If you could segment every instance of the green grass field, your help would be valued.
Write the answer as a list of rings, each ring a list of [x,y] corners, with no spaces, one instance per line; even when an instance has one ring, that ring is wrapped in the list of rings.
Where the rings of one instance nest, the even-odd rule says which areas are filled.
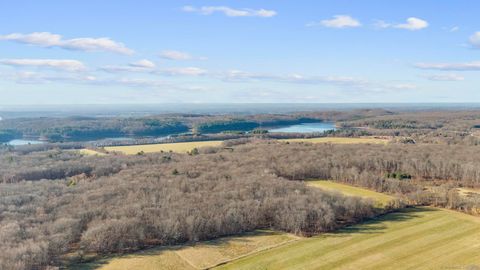
[[[129,155],[134,155],[140,152],[148,153],[161,152],[161,151],[166,152],[186,153],[190,151],[195,148],[207,147],[208,146],[216,147],[221,145],[223,141],[196,141],[194,142],[167,143],[161,144],[134,145],[127,146],[123,146],[105,147],[105,150],[109,152],[120,152]]]
[[[305,182],[309,186],[316,187],[327,190],[333,190],[338,191],[346,195],[352,196],[356,196],[373,199],[381,205],[387,205],[390,201],[394,200],[394,197],[381,193],[369,190],[348,185],[325,180],[313,180]]]
[[[220,267],[217,269],[240,269],[257,270],[273,269],[277,270],[286,269],[401,269],[479,269],[474,266],[480,267],[480,218],[474,217],[451,211],[425,207],[419,208],[409,208],[399,212],[386,215],[374,220],[358,225],[346,228],[337,232],[304,239],[246,257]]]
[[[183,270],[206,269],[246,269],[250,270],[285,269],[405,269],[479,269],[480,265],[480,218],[452,211],[428,207],[409,208],[382,216],[364,223],[348,227],[332,233],[328,233],[309,238],[300,238],[286,233],[267,231],[258,231],[237,236],[221,238],[192,245],[159,248],[124,256],[104,259],[70,268],[80,270],[96,269],[109,270],[152,269]],[[394,198],[387,195],[330,181],[307,181],[308,185],[331,190],[337,190],[347,195],[367,197],[385,203]]]
[[[369,144],[367,143],[374,144],[386,144],[390,141],[388,139],[368,137],[355,138],[345,137],[323,137],[319,138],[311,138],[289,139],[282,139],[278,141],[289,142],[295,142],[318,143],[322,143],[343,144]]]

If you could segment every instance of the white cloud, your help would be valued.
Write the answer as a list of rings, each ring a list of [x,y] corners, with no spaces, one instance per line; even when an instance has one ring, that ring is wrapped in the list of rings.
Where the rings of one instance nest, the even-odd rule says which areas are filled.
[[[191,60],[192,58],[193,57],[189,54],[185,52],[178,51],[172,50],[161,51],[160,57],[171,60]]]
[[[100,68],[101,70],[114,73],[115,72],[151,72],[155,70],[156,65],[152,62],[146,59],[144,59],[129,64],[127,65],[108,65]]]
[[[193,76],[198,76],[207,74],[207,71],[203,69],[195,67],[186,67],[184,68],[175,68],[165,69],[158,72],[158,73],[170,75],[174,75]]]
[[[429,23],[426,21],[418,18],[412,17],[411,17],[407,19],[406,23],[402,24],[398,24],[393,26],[393,27],[401,29],[412,30],[410,31],[420,30],[428,27]]]
[[[210,15],[214,13],[219,12],[229,17],[261,17],[266,18],[276,16],[277,12],[273,10],[257,9],[259,10],[245,8],[241,9],[236,9],[224,6],[205,6],[198,8],[191,6],[184,6],[182,9],[183,11],[188,12],[197,13],[203,15]]]
[[[128,48],[123,44],[106,37],[98,38],[92,38],[88,37],[84,38],[63,39],[61,35],[49,33],[50,32],[36,32],[28,34],[16,33],[5,35],[0,35],[0,40],[7,40],[32,45],[44,47],[57,47],[70,50],[91,51],[106,51],[129,55],[134,53],[134,51]]]
[[[460,63],[417,63],[413,65],[416,67],[422,69],[443,70],[469,71],[480,70],[480,61],[476,61],[478,62]]]
[[[228,82],[245,82],[270,81],[280,83],[309,84],[315,85],[320,84],[325,84],[342,86],[348,89],[358,89],[366,91],[380,92],[390,90],[408,90],[417,89],[416,85],[409,83],[391,83],[373,82],[365,79],[346,76],[306,76],[298,74],[282,75],[263,74],[259,73],[253,73],[237,70],[233,70],[220,74],[220,78]]]
[[[138,87],[159,87],[164,86],[167,84],[165,82],[161,81],[142,79],[131,79],[125,78],[120,80],[110,81],[109,83],[125,85],[125,86]]]
[[[375,28],[382,28],[380,29],[388,28],[392,26],[393,25],[382,20],[376,20],[373,25],[374,25]]]
[[[423,75],[422,77],[432,81],[463,81],[464,79],[464,77],[456,74],[435,74],[431,75]]]
[[[470,40],[469,38],[470,43],[473,47],[478,48],[480,49],[480,31],[475,33],[471,36],[470,35]]]
[[[59,82],[76,83],[92,83],[97,81],[96,77],[89,75],[71,73],[67,74],[51,74],[40,72],[24,71],[16,72],[5,77],[14,81],[21,84],[34,84]]]
[[[417,88],[418,87],[414,84],[408,83],[401,83],[397,84],[394,84],[384,85],[385,88],[396,90],[412,90]]]
[[[348,15],[336,15],[331,19],[327,20],[323,20],[318,23],[314,22],[307,24],[307,26],[317,26],[319,25],[330,28],[341,28],[360,27],[361,23],[356,19],[355,19]]]
[[[128,64],[133,67],[134,67],[150,69],[155,68],[156,66],[153,62],[146,59],[144,59]]]
[[[456,32],[460,30],[460,27],[456,26],[453,27],[447,30],[450,32]]]
[[[412,31],[420,30],[428,27],[429,23],[425,20],[413,17],[411,17],[406,20],[406,23],[400,24],[395,24],[386,22],[382,20],[376,20],[374,24],[373,24],[375,28],[380,28],[384,29],[385,28],[393,28],[404,29]]]
[[[46,68],[50,68],[63,70],[68,71],[82,71],[86,69],[85,65],[81,62],[77,60],[53,59],[1,59],[0,64],[12,66],[22,66],[29,67]]]

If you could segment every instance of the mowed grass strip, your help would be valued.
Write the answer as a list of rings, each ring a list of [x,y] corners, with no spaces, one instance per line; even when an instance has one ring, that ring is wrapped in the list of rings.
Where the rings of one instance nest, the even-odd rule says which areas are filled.
[[[390,141],[388,139],[369,137],[354,138],[348,137],[323,137],[319,138],[309,138],[287,139],[281,139],[278,141],[287,142],[294,142],[315,143],[321,143],[344,144],[386,144]]]
[[[398,212],[389,214],[368,222],[346,228],[335,233],[325,234],[291,243],[280,247],[258,253],[219,267],[218,269],[312,269],[468,269],[475,265],[480,266],[480,218],[474,217],[451,211],[425,207],[418,208],[408,208]]]
[[[165,269],[185,270],[196,269],[207,269],[253,253],[272,248],[300,239],[299,237],[286,233],[267,230],[259,230],[236,236],[225,237],[209,241],[200,242],[194,245],[189,245],[159,248],[124,256],[99,260],[95,262],[76,266],[74,269],[81,270],[95,269],[108,270],[127,270],[140,269],[144,270]]]
[[[311,180],[306,182],[307,186],[317,187],[326,190],[342,192],[340,193],[351,196],[356,196],[373,199],[375,201],[380,205],[383,206],[387,205],[390,202],[395,199],[394,197],[381,193],[362,188],[356,187],[327,180]]]
[[[221,145],[223,141],[198,141],[194,142],[187,142],[173,143],[155,144],[137,145],[121,146],[105,147],[104,149],[109,152],[120,152],[124,154],[131,155],[137,154],[141,152],[145,153],[166,152],[187,153],[195,148],[208,147],[216,147]]]

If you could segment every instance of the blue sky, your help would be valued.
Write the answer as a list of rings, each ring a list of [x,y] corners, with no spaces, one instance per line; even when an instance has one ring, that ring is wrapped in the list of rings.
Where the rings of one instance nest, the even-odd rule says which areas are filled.
[[[465,0],[382,1],[378,0],[348,1],[252,1],[195,0],[157,1],[89,1],[27,1],[0,1],[0,105],[33,104],[124,104],[133,103],[290,102],[313,103],[340,102],[480,102],[480,20],[478,16],[480,2]]]

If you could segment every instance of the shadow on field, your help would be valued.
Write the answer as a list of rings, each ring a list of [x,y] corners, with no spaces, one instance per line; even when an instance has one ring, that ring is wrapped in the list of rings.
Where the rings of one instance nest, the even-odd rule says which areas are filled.
[[[255,231],[242,233],[223,237],[211,240],[189,243],[185,243],[184,245],[168,246],[155,247],[123,255],[120,254],[93,259],[92,261],[75,264],[69,266],[68,269],[77,270],[91,270],[98,269],[108,264],[112,259],[129,258],[140,258],[150,256],[158,256],[165,252],[176,251],[191,247],[195,247],[197,245],[201,245],[204,247],[217,247],[226,246],[234,239],[235,242],[249,243],[254,241],[248,237],[259,236],[267,236],[282,235],[282,232],[267,230],[257,230]]]
[[[156,255],[160,255],[164,252],[166,252],[169,250],[177,250],[181,248],[177,246],[167,247],[163,246],[161,247],[153,248],[142,250],[128,254],[124,254],[110,255],[104,257],[98,258],[100,257],[95,257],[90,261],[81,262],[69,265],[66,269],[73,270],[91,270],[98,269],[108,264],[111,260],[115,259],[124,258],[134,257],[139,258],[146,256]]]
[[[329,234],[327,235],[332,236],[343,237],[350,233],[373,234],[378,233],[387,228],[382,222],[401,222],[420,217],[422,213],[430,212],[439,210],[433,208],[421,207],[416,207],[414,208],[406,208],[398,210],[398,211],[379,216],[375,218],[366,221],[360,224],[356,224],[348,227],[343,228]]]

